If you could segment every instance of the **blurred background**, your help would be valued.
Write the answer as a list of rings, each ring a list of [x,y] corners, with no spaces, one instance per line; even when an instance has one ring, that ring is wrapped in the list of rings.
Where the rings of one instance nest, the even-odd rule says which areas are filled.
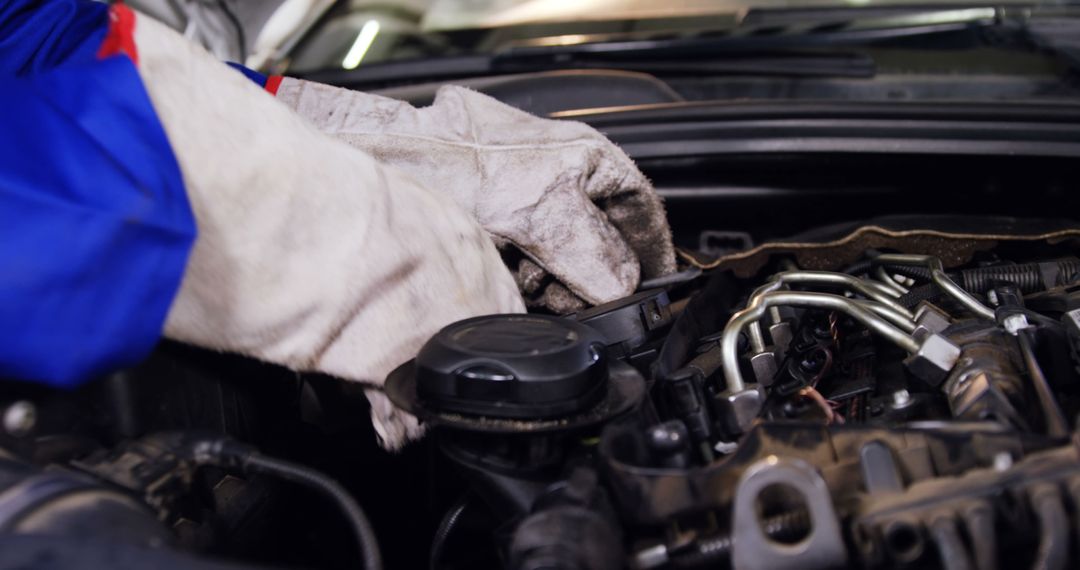
[[[738,27],[755,26],[754,34],[774,32],[760,26],[837,26],[839,22],[820,20],[832,9],[862,9],[861,20],[869,8],[896,25],[944,24],[994,16],[989,4],[976,0],[913,2],[906,0],[676,0],[661,2],[650,0],[171,0],[134,0],[127,3],[163,21],[205,46],[220,58],[268,72],[298,74],[332,70],[351,70],[366,64],[437,56],[496,53],[513,47],[567,45],[622,39],[689,37],[729,33]],[[993,3],[993,7],[1031,7],[1033,2],[1006,0]]]

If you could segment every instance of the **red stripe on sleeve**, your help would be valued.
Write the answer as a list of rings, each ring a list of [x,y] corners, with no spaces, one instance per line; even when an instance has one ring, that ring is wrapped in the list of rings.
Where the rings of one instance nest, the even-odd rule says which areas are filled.
[[[137,66],[138,62],[138,54],[134,39],[135,13],[121,2],[110,6],[109,17],[109,28],[107,34],[98,51],[97,58],[102,59],[119,54],[126,54]]]
[[[268,92],[273,95],[277,95],[276,94],[284,77],[279,75],[269,76],[264,88]]]

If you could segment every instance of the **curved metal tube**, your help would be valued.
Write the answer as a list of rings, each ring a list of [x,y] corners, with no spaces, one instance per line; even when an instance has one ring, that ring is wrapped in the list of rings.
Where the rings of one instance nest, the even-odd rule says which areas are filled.
[[[770,307],[783,305],[834,310],[844,313],[858,321],[872,331],[884,337],[910,353],[918,352],[919,346],[918,342],[893,325],[856,302],[834,294],[803,292],[769,292],[757,296],[755,303],[732,316],[721,335],[722,364],[727,390],[733,392],[744,390],[745,386],[739,367],[738,356],[738,337],[743,328],[761,319]]]
[[[888,273],[884,266],[878,266],[873,274],[888,287],[899,293],[900,296],[906,294],[910,291],[891,276]]]
[[[892,291],[884,285],[864,280],[847,274],[822,271],[790,271],[776,274],[773,279],[785,284],[814,284],[838,286],[852,291],[879,302],[912,319],[914,318],[913,313],[905,307],[894,300]]]
[[[774,291],[789,283],[820,284],[839,286],[861,294],[892,310],[886,317],[895,322],[908,332],[914,331],[913,313],[905,307],[894,301],[892,297],[893,291],[886,286],[857,278],[846,274],[821,271],[808,271],[797,270],[778,273],[767,283],[754,290],[749,299],[747,308],[755,307],[759,298],[766,293]],[[766,347],[760,323],[755,321],[749,327],[748,332],[752,353],[757,354],[764,352]],[[895,320],[897,314],[912,323],[910,327]],[[771,311],[771,318],[776,319],[775,311]],[[881,314],[881,309],[872,309]]]
[[[903,295],[888,284],[869,279],[861,279],[864,285],[878,291],[890,298],[897,299]]]
[[[758,354],[764,352],[766,348],[762,330],[759,322],[755,321],[750,326],[748,331],[752,354]],[[765,294],[777,290],[783,286],[782,281],[770,281],[765,284],[755,289],[752,293],[748,300],[747,308],[755,307],[760,301],[760,297]]]
[[[917,326],[912,320],[888,306],[872,300],[861,300],[857,299],[852,301],[888,320],[906,333],[912,333],[916,330]]]
[[[933,282],[951,297],[973,313],[983,318],[994,320],[995,312],[954,282],[945,272],[941,260],[933,256],[909,254],[882,254],[873,259],[873,263],[884,265],[902,265],[927,267],[930,271]]]

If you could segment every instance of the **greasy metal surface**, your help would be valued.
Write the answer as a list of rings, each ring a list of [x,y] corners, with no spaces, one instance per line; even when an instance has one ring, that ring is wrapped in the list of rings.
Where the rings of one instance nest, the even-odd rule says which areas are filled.
[[[839,238],[820,242],[779,242],[767,243],[747,251],[727,255],[711,261],[699,259],[691,252],[679,250],[678,255],[692,265],[707,269],[722,268],[731,270],[739,277],[751,277],[761,270],[772,255],[793,255],[800,268],[811,270],[834,270],[859,260],[867,249],[891,249],[906,253],[919,253],[938,257],[945,267],[954,267],[968,262],[974,253],[994,248],[999,242],[1014,241],[1041,241],[1053,243],[1067,239],[1080,237],[1080,227],[1065,227],[1037,233],[1005,232],[954,232],[931,229],[891,229],[876,225],[867,225],[859,228]]]
[[[1046,445],[1046,438],[1000,431],[988,431],[973,423],[944,425],[926,424],[927,428],[914,428],[915,424],[887,429],[855,426],[824,426],[820,424],[791,422],[758,425],[742,438],[737,451],[705,466],[686,469],[662,468],[638,464],[633,455],[635,430],[630,424],[606,428],[601,440],[600,452],[608,466],[614,493],[627,519],[642,524],[656,524],[675,516],[709,510],[730,508],[738,481],[747,466],[770,455],[807,461],[819,468],[834,497],[840,501],[860,491],[862,478],[858,451],[869,441],[882,441],[894,451],[898,465],[910,481],[956,475],[977,467],[991,465],[995,456],[1004,451],[1017,459]],[[999,428],[992,423],[981,427]]]
[[[976,546],[985,545],[986,539],[993,540],[992,523],[993,510],[988,510],[980,520],[978,509],[987,507],[1006,492],[1021,494],[1049,484],[1055,488],[1080,480],[1080,463],[1075,446],[1067,445],[1062,447],[1033,454],[1006,469],[988,467],[972,470],[958,477],[944,477],[914,482],[901,493],[863,494],[853,503],[856,551],[863,553],[864,563],[873,563],[887,548],[886,537],[891,527],[902,524],[920,535],[925,534],[936,540],[931,527],[944,516],[955,522],[962,522],[968,534],[979,534],[981,539],[974,542]],[[981,549],[972,553],[975,560],[987,560],[992,553]],[[967,552],[957,552],[963,556],[968,556]],[[980,568],[993,566],[978,564]]]
[[[816,469],[804,460],[785,459],[769,456],[748,467],[741,478],[735,496],[733,522],[734,532],[733,567],[737,570],[763,569],[832,568],[843,566],[846,561],[846,550],[828,487]],[[811,523],[809,532],[805,537],[791,544],[780,543],[765,535],[756,504],[759,495],[770,485],[781,485],[789,487],[801,495],[808,511]]]

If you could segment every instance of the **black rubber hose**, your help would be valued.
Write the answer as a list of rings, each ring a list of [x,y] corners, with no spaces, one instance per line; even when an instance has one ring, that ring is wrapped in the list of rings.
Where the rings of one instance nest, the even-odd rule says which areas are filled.
[[[927,301],[935,305],[939,306],[951,303],[951,298],[934,283],[923,284],[911,288],[908,292],[897,299],[896,302],[908,309],[914,309],[921,301]]]
[[[931,281],[931,273],[928,268],[920,266],[894,265],[887,265],[886,268],[890,273],[897,274],[921,281]]]
[[[873,263],[872,259],[863,259],[853,263],[841,270],[844,273],[854,275],[859,275],[868,273],[873,267]]]
[[[1031,263],[1008,266],[997,266],[965,270],[961,272],[963,286],[970,291],[984,292],[992,288],[994,281],[1009,281],[1018,285],[1024,293],[1031,293],[1056,286],[1060,283],[1070,283],[1080,270],[1080,260],[1073,258],[1067,258],[1045,263]],[[1052,265],[1056,264],[1057,282],[1049,283],[1044,282],[1043,273],[1043,265]]]
[[[239,469],[246,473],[264,474],[302,485],[318,492],[332,500],[344,514],[352,527],[359,547],[362,566],[365,570],[381,570],[382,562],[378,541],[371,524],[362,508],[344,488],[331,478],[309,467],[260,454],[254,447],[226,438],[219,437],[201,438],[190,440],[180,434],[180,439],[185,442],[177,453],[189,456],[197,465],[212,465],[228,469]]]
[[[429,570],[437,570],[439,561],[442,557],[443,551],[448,538],[468,507],[470,497],[466,495],[447,511],[443,517],[435,533],[432,543],[429,560]]]
[[[1044,283],[1043,268],[1046,264],[1056,264],[1056,273],[1060,276],[1057,281],[1068,282],[1080,271],[1080,259],[1068,258],[1044,263],[1031,263],[971,268],[949,274],[962,288],[973,294],[980,294],[989,291],[996,281],[1006,281],[1016,284],[1025,295],[1056,286],[1058,282]],[[890,266],[886,266],[889,271],[924,281],[931,281],[930,271],[923,267]]]
[[[950,273],[950,277],[965,290],[976,295],[985,293],[991,289],[996,281],[1006,281],[1016,284],[1024,294],[1034,293],[1059,284],[1057,283],[1044,283],[1041,263],[1028,263],[1026,264],[997,266],[968,269]],[[926,283],[911,288],[908,293],[900,297],[897,302],[909,309],[915,307],[920,301],[928,301],[938,305],[951,303],[950,298],[935,285],[931,281],[930,271],[924,267],[890,265],[886,267],[889,272],[913,278]],[[1080,271],[1080,260],[1072,258],[1056,260],[1056,268],[1063,281],[1070,282]]]
[[[1058,283],[1044,283],[1040,264],[1036,263],[1017,265],[999,266],[969,269],[949,274],[964,290],[976,295],[985,293],[991,289],[996,281],[1006,281],[1016,284],[1024,294],[1034,293],[1056,285]],[[934,284],[929,282],[910,289],[908,293],[897,299],[898,303],[910,309],[922,301],[928,301],[937,305],[949,304],[952,300]],[[930,282],[929,270],[921,267],[887,266],[888,271]],[[1059,274],[1065,276],[1065,280],[1070,280],[1080,269],[1080,260],[1072,259],[1063,259],[1056,262]]]
[[[343,487],[328,476],[307,467],[256,453],[242,458],[241,465],[245,471],[270,475],[305,486],[321,493],[334,501],[346,516],[354,531],[361,550],[362,567],[366,570],[378,570],[382,568],[381,556],[376,536],[370,522],[361,507]]]
[[[1021,264],[1019,265],[1006,265],[969,269],[961,271],[959,284],[966,290],[973,293],[983,293],[992,288],[994,281],[1005,281],[1015,284],[1024,293],[1032,293],[1043,289],[1043,281],[1038,264]]]

